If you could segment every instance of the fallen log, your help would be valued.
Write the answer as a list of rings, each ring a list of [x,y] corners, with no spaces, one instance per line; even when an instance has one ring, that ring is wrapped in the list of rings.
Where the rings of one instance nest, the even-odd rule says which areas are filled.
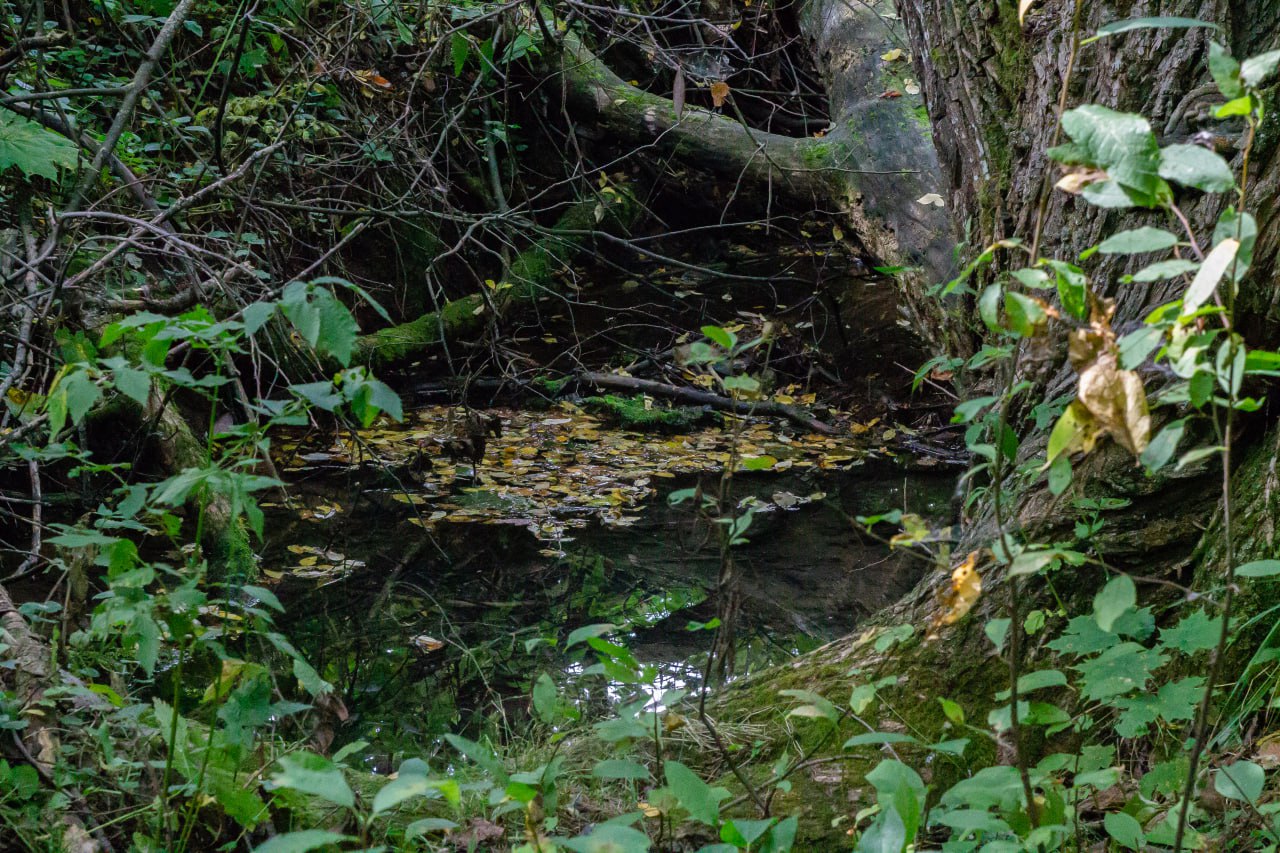
[[[542,295],[560,291],[557,275],[579,251],[588,245],[592,234],[598,230],[625,231],[638,219],[641,207],[629,193],[619,191],[589,197],[570,206],[546,235],[513,258],[493,292],[472,294],[448,302],[414,320],[385,328],[360,337],[356,347],[356,361],[376,367],[425,354],[444,343],[478,337],[489,323],[502,317],[515,306],[533,301]]]
[[[737,414],[785,418],[810,431],[826,435],[840,435],[840,430],[820,420],[798,407],[771,401],[754,401],[738,400],[710,392],[627,376],[587,371],[576,373],[577,379],[582,383],[605,389],[622,390],[653,395],[692,405],[703,405]]]

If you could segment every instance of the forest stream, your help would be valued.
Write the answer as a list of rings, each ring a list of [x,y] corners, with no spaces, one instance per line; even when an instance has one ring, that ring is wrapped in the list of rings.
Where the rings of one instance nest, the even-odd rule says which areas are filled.
[[[702,682],[712,633],[694,629],[711,621],[720,550],[715,534],[687,502],[672,504],[670,496],[698,487],[717,489],[730,437],[720,428],[657,436],[611,428],[568,404],[544,411],[492,410],[506,425],[477,469],[440,460],[426,475],[384,463],[412,456],[419,438],[439,430],[451,411],[438,406],[411,413],[402,427],[362,435],[366,457],[360,465],[350,440],[306,440],[278,454],[290,486],[291,504],[270,503],[262,569],[287,609],[287,633],[318,668],[334,677],[350,718],[337,730],[335,747],[359,739],[370,770],[387,772],[395,755],[449,731],[465,730],[496,710],[522,721],[532,678],[547,670],[563,683],[581,670],[581,654],[558,651],[554,643],[581,626],[612,623],[641,662],[657,664],[664,687],[696,688]],[[785,434],[765,421],[741,421],[741,449],[748,458],[770,458],[772,470],[741,471],[732,481],[735,504],[752,510],[746,544],[733,550],[743,573],[735,676],[787,660],[852,631],[860,620],[908,592],[927,568],[921,561],[858,534],[850,519],[902,507],[946,536],[956,473],[900,459],[851,438]]]

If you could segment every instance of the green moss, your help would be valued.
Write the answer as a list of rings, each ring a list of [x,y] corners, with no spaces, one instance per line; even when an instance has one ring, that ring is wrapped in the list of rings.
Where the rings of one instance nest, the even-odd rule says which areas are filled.
[[[715,414],[696,407],[672,407],[653,403],[640,396],[603,395],[584,398],[582,407],[591,412],[603,415],[623,428],[644,431],[675,432],[689,429],[715,417]]]

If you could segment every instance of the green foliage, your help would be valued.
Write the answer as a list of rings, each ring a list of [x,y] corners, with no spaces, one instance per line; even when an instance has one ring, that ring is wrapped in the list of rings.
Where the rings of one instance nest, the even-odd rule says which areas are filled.
[[[56,181],[62,169],[73,169],[77,166],[79,150],[75,144],[58,134],[46,129],[38,124],[0,106],[0,174],[14,167],[27,178],[39,176]]]

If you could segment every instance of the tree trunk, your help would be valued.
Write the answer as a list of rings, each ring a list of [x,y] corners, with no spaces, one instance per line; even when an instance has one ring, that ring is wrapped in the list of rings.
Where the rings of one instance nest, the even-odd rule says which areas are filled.
[[[991,0],[901,0],[899,6],[930,113],[948,202],[970,257],[997,239],[1033,236],[1046,172],[1059,176],[1044,152],[1054,141],[1058,98],[1071,47],[1073,4],[1070,0],[1041,0],[1019,27],[1016,3]],[[946,572],[931,573],[914,591],[855,635],[831,644],[786,667],[746,679],[725,690],[715,716],[739,719],[762,707],[788,708],[776,699],[778,689],[815,689],[838,703],[851,685],[894,674],[898,684],[884,693],[888,701],[866,723],[880,730],[907,730],[922,738],[949,737],[937,697],[958,701],[972,724],[982,726],[998,689],[1007,688],[1008,668],[983,633],[985,621],[1002,615],[1007,592],[997,568],[982,570],[982,597],[972,613],[931,641],[920,639],[940,609],[937,592],[949,580]],[[1096,103],[1147,116],[1161,144],[1182,141],[1197,131],[1198,105],[1208,95],[1207,42],[1223,40],[1237,57],[1280,47],[1280,4],[1187,0],[1159,3],[1082,3],[1081,35],[1088,36],[1110,21],[1147,15],[1184,16],[1218,23],[1222,29],[1142,29],[1084,46],[1078,56],[1065,106]],[[1092,543],[1109,563],[1140,576],[1175,579],[1199,589],[1220,581],[1223,567],[1219,472],[1211,467],[1148,478],[1126,452],[1113,445],[1100,448],[1076,468],[1075,483],[1082,495],[1131,499],[1128,509],[1108,515],[1107,533]],[[1280,288],[1273,286],[1280,233],[1274,222],[1280,176],[1273,112],[1268,112],[1271,131],[1261,133],[1250,159],[1249,206],[1262,224],[1252,269],[1243,285],[1236,315],[1255,346],[1280,343]],[[1232,481],[1238,528],[1236,563],[1276,555],[1275,517],[1280,517],[1280,433],[1261,413],[1243,421]],[[775,799],[777,813],[799,812],[809,850],[842,838],[832,819],[846,819],[872,799],[864,775],[882,756],[864,753],[854,760],[799,769],[792,777],[792,791]],[[1066,193],[1050,189],[1044,214],[1041,255],[1072,260],[1107,234],[1140,224],[1163,225],[1160,213],[1104,211]],[[1184,284],[1121,284],[1118,277],[1144,265],[1146,257],[1096,256],[1084,265],[1094,286],[1117,301],[1116,326],[1137,322],[1154,306],[1180,296]],[[1047,364],[1023,373],[1057,395],[1075,387],[1062,340]],[[1018,520],[1047,532],[1069,525],[1060,503],[1033,493]],[[1057,588],[1071,591],[1068,605],[1084,610],[1105,575],[1096,569],[1065,569]],[[1198,233],[1205,234],[1230,198],[1189,193],[1177,199]],[[958,554],[986,546],[996,537],[989,507],[982,507],[960,528]],[[951,304],[945,312],[946,338],[978,339],[976,312],[969,304]],[[1277,603],[1260,587],[1243,592],[1236,611],[1245,619]],[[969,769],[1009,756],[976,738],[964,760]],[[874,640],[901,623],[916,627],[916,638],[877,652]],[[851,723],[826,740],[816,757],[837,753],[844,738],[867,730]],[[906,292],[920,317],[936,302],[918,286]],[[1224,675],[1232,679],[1252,649],[1244,636]],[[1139,581],[1143,604],[1174,594]],[[945,762],[921,767],[926,779],[945,785]],[[1028,600],[1045,594],[1033,578],[1025,587]],[[814,738],[801,733],[802,746],[815,746]]]

